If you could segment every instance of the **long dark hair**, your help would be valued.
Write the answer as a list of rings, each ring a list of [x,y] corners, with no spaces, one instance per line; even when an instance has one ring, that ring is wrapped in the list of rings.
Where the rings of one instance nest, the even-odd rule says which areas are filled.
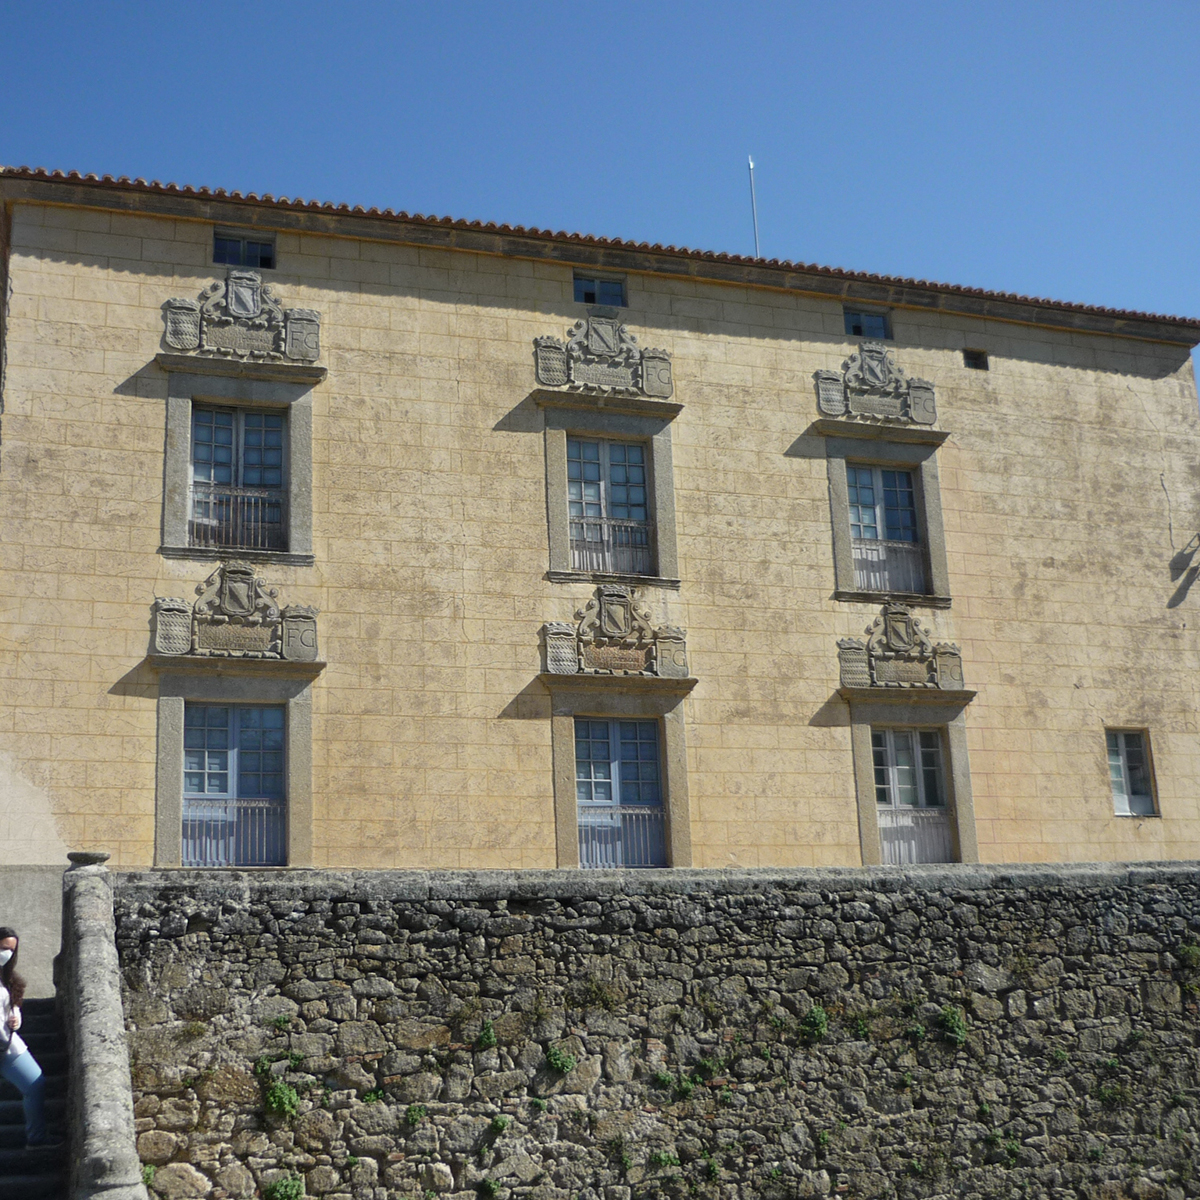
[[[26,982],[16,971],[19,947],[19,936],[16,931],[9,927],[0,927],[0,942],[9,938],[17,939],[18,947],[13,952],[11,958],[0,969],[0,982],[8,990],[12,1004],[19,1007],[22,1003],[26,989]]]

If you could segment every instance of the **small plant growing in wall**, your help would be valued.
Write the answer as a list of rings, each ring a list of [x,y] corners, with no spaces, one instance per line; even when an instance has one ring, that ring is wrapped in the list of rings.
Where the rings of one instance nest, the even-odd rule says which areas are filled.
[[[143,1164],[141,1173],[143,1185],[149,1188],[153,1183],[156,1173],[156,1166],[153,1164]]]
[[[489,1020],[485,1020],[482,1024],[481,1029],[475,1044],[477,1050],[488,1050],[496,1047],[497,1043],[497,1038],[493,1023]]]
[[[823,1040],[828,1032],[829,1020],[828,1013],[822,1005],[813,1005],[801,1020],[800,1025],[801,1033],[805,1040],[811,1043]]]
[[[939,1019],[941,1027],[942,1036],[957,1047],[963,1046],[968,1038],[968,1030],[964,1014],[961,1009],[953,1005],[947,1005],[942,1008]]]
[[[282,1080],[276,1078],[267,1089],[265,1099],[266,1108],[272,1113],[290,1120],[298,1114],[299,1098],[295,1088]]]
[[[282,1032],[288,1029],[291,1023],[291,1016],[282,1013],[270,1019],[267,1023],[270,1027],[277,1031]]]
[[[305,1193],[305,1187],[303,1179],[298,1175],[293,1174],[266,1185],[263,1190],[264,1200],[303,1200]]]
[[[535,1097],[530,1100],[530,1105],[534,1112],[539,1114],[543,1114],[547,1111],[548,1105],[545,1099]]]
[[[657,1168],[671,1167],[680,1165],[680,1161],[677,1155],[673,1153],[665,1151],[652,1151],[648,1157],[648,1162],[653,1166]]]
[[[498,1182],[489,1178],[482,1179],[478,1186],[478,1190],[479,1194],[485,1197],[490,1198],[497,1196],[500,1190],[500,1186]]]
[[[362,1096],[362,1102],[365,1104],[372,1104],[381,1102],[384,1098],[384,1092],[380,1089],[371,1089]]]
[[[1189,943],[1180,946],[1176,952],[1176,956],[1185,969],[1191,971],[1200,970],[1200,944]]]
[[[497,1136],[502,1135],[507,1129],[509,1125],[509,1117],[502,1115],[497,1115],[492,1118],[490,1125],[490,1129],[493,1134]]]
[[[566,1075],[575,1069],[577,1063],[575,1057],[558,1047],[551,1047],[546,1053],[546,1061],[553,1070],[562,1075]]]
[[[425,1105],[413,1103],[408,1106],[405,1113],[405,1122],[410,1126],[416,1127],[427,1117],[427,1109]]]

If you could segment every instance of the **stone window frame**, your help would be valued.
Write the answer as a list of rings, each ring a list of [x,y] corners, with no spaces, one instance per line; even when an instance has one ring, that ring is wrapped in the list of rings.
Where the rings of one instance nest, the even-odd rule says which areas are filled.
[[[835,580],[835,600],[874,603],[895,599],[915,607],[950,608],[951,598],[936,451],[950,434],[932,429],[893,427],[824,418],[814,423],[814,431],[825,436]],[[914,478],[918,525],[923,537],[922,548],[929,590],[921,594],[863,590],[857,586],[850,526],[847,462],[912,471]]]
[[[658,720],[659,725],[663,799],[668,868],[683,868],[692,866],[691,819],[687,779],[684,699],[697,682],[694,678],[677,680],[634,676],[558,676],[542,674],[551,697],[551,730],[555,823],[556,864],[559,868],[580,869],[578,812],[576,799],[575,718]]]
[[[208,660],[189,669],[164,670],[159,677],[157,712],[155,844],[155,867],[181,867],[182,858],[182,828],[184,785],[184,715],[186,703],[283,705],[286,710],[285,744],[287,819],[287,867],[313,866],[312,701],[313,665],[265,664],[258,668],[247,665],[254,660],[241,660],[235,670]]]
[[[312,388],[325,377],[326,368],[205,358],[180,354],[159,354],[156,361],[168,375],[161,555],[171,558],[213,561],[232,556],[252,561],[304,566],[313,565],[312,438]],[[287,458],[285,469],[288,498],[288,551],[189,546],[189,524],[191,503],[192,412],[195,404],[241,409],[284,410],[287,417]]]
[[[543,413],[546,469],[546,488],[549,543],[549,567],[546,577],[553,582],[611,582],[678,589],[680,585],[676,528],[671,423],[682,410],[682,405],[663,401],[578,395],[538,391],[532,397]],[[641,575],[574,570],[571,558],[567,476],[567,436],[597,439],[644,442],[648,447],[652,518],[655,524],[656,575]]]
[[[872,727],[938,729],[942,736],[943,770],[951,832],[958,863],[978,863],[979,856],[966,736],[965,709],[975,692],[961,692],[948,697],[945,692],[874,688],[870,689],[841,689],[849,705],[851,738],[862,863],[866,866],[882,865],[882,850],[878,822],[871,735]]]

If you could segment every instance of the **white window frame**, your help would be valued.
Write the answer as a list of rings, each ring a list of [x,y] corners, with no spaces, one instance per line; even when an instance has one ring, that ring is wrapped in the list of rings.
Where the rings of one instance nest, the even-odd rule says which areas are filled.
[[[666,778],[662,757],[663,743],[661,723],[653,717],[595,717],[579,714],[574,717],[577,815],[579,833],[581,866],[650,868],[668,866]],[[626,801],[626,784],[642,789],[646,781],[625,778],[626,760],[623,756],[622,724],[637,726],[634,746],[645,745],[645,727],[653,728],[655,802]],[[589,727],[606,726],[607,759],[579,758],[580,723],[585,721]],[[603,845],[611,838],[619,853],[613,856],[603,855]],[[596,799],[596,790],[608,790],[608,799]],[[638,755],[638,764],[649,761]],[[588,744],[594,744],[595,738],[587,738]],[[605,860],[588,862],[589,857]],[[630,857],[646,860],[629,862]]]
[[[876,801],[878,806],[903,810],[920,809],[949,811],[945,763],[944,732],[938,728],[921,727],[871,726],[873,768],[876,781]],[[917,804],[911,805],[901,802],[896,751],[896,735],[904,735],[913,738],[913,748],[916,752],[915,777]],[[928,799],[926,776],[926,753],[934,754],[940,801],[933,803]],[[879,800],[880,785],[878,781],[880,766],[875,757],[879,750],[875,740],[882,737],[884,743],[886,781],[882,788],[890,795],[886,803]],[[934,738],[936,743],[932,748],[921,745],[922,735]]]
[[[922,535],[918,474],[909,467],[884,465],[846,460],[847,494],[862,484],[851,484],[849,476],[852,470],[870,472],[874,501],[871,507],[873,520],[869,526],[861,519],[865,506],[850,500],[848,504],[856,586],[860,591],[927,595],[928,586],[925,545]],[[885,473],[907,477],[907,491],[911,500],[912,540],[888,538],[887,509],[885,498]],[[862,536],[864,528],[874,528],[875,537]]]
[[[651,449],[645,442],[567,435],[567,503],[572,535],[572,564],[575,570],[606,572],[650,577],[655,575],[657,566],[653,482],[651,476]],[[644,477],[640,484],[613,485],[611,476],[613,469],[612,450],[616,448],[641,451],[641,471]],[[643,508],[646,514],[644,518],[620,518],[613,515],[613,486],[641,487],[642,504],[627,506]],[[572,457],[572,446],[596,446],[599,480],[590,482],[582,477],[582,468],[588,460],[583,454],[578,460]],[[598,501],[586,497],[586,484],[596,482]],[[581,478],[572,478],[574,462],[580,462]],[[634,570],[634,560],[640,556],[644,561],[644,570]],[[591,505],[599,508],[599,514],[590,514],[586,511]],[[600,527],[588,526],[587,522],[598,522]],[[575,537],[581,526],[584,537]],[[571,511],[577,506],[584,511]]]
[[[1158,815],[1155,793],[1154,776],[1148,731],[1137,729],[1105,729],[1107,763],[1115,816],[1152,817]],[[1140,739],[1140,749],[1143,759],[1147,792],[1134,794],[1132,784],[1132,774],[1129,763],[1129,741],[1130,737]],[[1124,794],[1119,794],[1118,783]]]

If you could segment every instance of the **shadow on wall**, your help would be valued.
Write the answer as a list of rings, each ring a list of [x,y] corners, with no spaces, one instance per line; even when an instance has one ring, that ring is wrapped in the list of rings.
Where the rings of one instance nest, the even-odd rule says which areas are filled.
[[[1193,562],[1200,547],[1200,534],[1195,534],[1185,546],[1172,557],[1169,565],[1171,582],[1178,581],[1178,586],[1166,604],[1168,608],[1178,607],[1187,597],[1193,584],[1200,573],[1200,565]]]

